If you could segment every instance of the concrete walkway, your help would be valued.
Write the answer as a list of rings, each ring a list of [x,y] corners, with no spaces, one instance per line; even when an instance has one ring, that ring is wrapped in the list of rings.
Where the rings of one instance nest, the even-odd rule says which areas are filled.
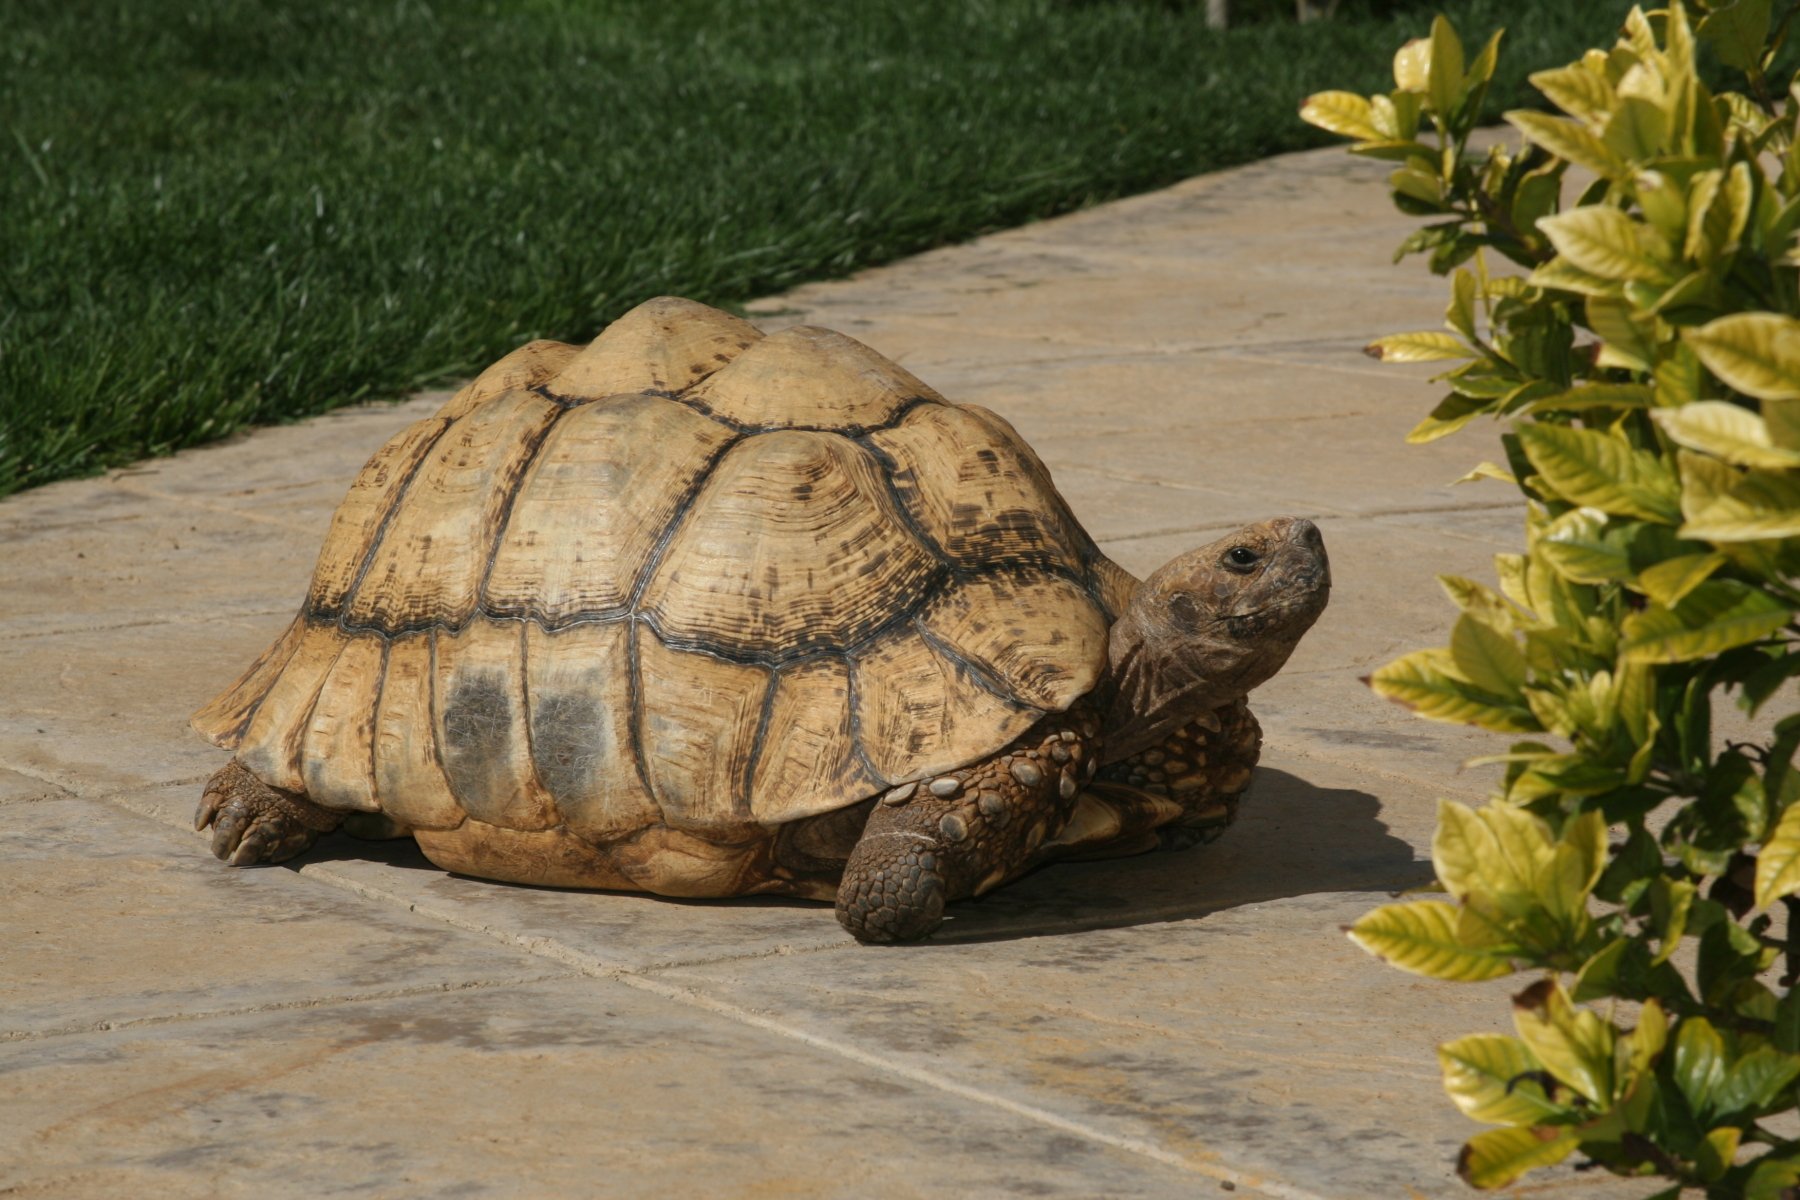
[[[1392,891],[1423,882],[1436,797],[1480,798],[1488,778],[1458,765],[1502,740],[1421,722],[1371,696],[1356,678],[1402,650],[1443,641],[1451,618],[1433,574],[1491,575],[1491,555],[1519,544],[1519,512],[1505,486],[1447,484],[1494,449],[1483,430],[1420,449],[1400,440],[1438,395],[1420,371],[1378,366],[1358,352],[1373,335],[1438,325],[1444,289],[1417,264],[1388,264],[1410,222],[1390,212],[1379,167],[1329,151],[1281,158],[771,299],[755,309],[765,327],[812,321],[865,340],[950,396],[999,409],[1037,446],[1078,514],[1115,559],[1138,573],[1243,521],[1291,513],[1319,521],[1335,564],[1334,602],[1285,673],[1253,698],[1267,732],[1266,758],[1240,823],[1217,845],[1185,854],[1052,868],[954,913],[942,936],[915,949],[861,949],[840,933],[828,907],[798,902],[697,903],[514,887],[445,875],[404,844],[332,839],[289,868],[230,870],[188,826],[202,780],[226,759],[186,729],[187,714],[233,678],[286,623],[302,593],[331,511],[366,455],[443,397],[348,411],[0,502],[0,1196],[705,1196],[1436,1197],[1461,1193],[1451,1162],[1470,1125],[1441,1096],[1432,1046],[1461,1033],[1507,1028],[1509,980],[1482,987],[1430,984],[1379,965],[1339,930]],[[1567,1172],[1536,1177],[1516,1194],[1642,1195]]]

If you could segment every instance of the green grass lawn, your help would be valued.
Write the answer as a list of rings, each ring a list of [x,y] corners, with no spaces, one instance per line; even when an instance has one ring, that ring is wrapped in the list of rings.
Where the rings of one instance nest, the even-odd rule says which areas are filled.
[[[725,304],[1322,139],[1294,115],[1309,90],[1383,87],[1393,49],[1428,25],[1430,8],[1301,26],[1271,21],[1221,34],[1203,28],[1201,4],[1134,0],[413,0],[11,0],[0,62],[0,494],[217,437],[248,423],[279,421],[469,373],[532,336],[582,340],[633,303],[662,292]],[[1503,22],[1512,28],[1499,103],[1523,101],[1522,74],[1608,40],[1626,4],[1549,0],[1457,0],[1445,6],[1471,41]]]

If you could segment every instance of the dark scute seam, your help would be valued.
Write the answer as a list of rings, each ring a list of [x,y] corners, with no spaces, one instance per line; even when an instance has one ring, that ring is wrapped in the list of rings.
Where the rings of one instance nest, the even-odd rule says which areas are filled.
[[[752,791],[756,770],[763,753],[767,732],[770,725],[781,680],[781,669],[777,667],[770,671],[768,683],[757,726],[744,770],[741,805],[733,805],[737,815],[747,820],[753,818]]]
[[[369,755],[369,775],[371,790],[378,812],[382,810],[376,752],[379,739],[379,716],[387,680],[392,641],[383,637],[381,641],[381,662],[379,679],[372,702],[373,710],[370,720]]]
[[[632,613],[636,613],[650,581],[661,564],[675,535],[691,511],[706,484],[725,455],[745,440],[740,434],[724,441],[709,454],[674,508],[634,580],[628,603]]]
[[[853,439],[876,461],[879,468],[878,476],[901,521],[917,541],[933,554],[943,566],[955,573],[960,567],[942,545],[925,528],[916,517],[906,499],[895,484],[894,476],[899,468],[897,460],[884,449],[869,441],[866,433]]]
[[[343,614],[348,611],[359,591],[395,516],[404,504],[417,477],[443,435],[456,423],[456,419],[431,418],[441,420],[440,428],[426,442],[401,484],[395,491],[392,501],[378,523],[350,585],[344,591],[337,611],[322,609],[308,613],[329,620],[336,620],[340,628],[349,631],[343,624]]]
[[[548,805],[555,820],[555,829],[566,825],[558,808],[554,794],[538,775],[535,750],[529,677],[529,632],[526,622],[519,621],[519,671],[518,686],[524,742],[524,765]]]
[[[854,424],[837,425],[749,424],[720,413],[704,401],[689,394],[692,389],[709,379],[710,375],[699,380],[688,389],[677,392],[646,390],[644,394],[655,395],[672,401],[746,436],[762,433],[791,431],[833,433],[855,440],[892,428],[902,422],[910,412],[921,405],[943,403],[931,397],[913,395],[904,401],[887,420],[871,425]],[[567,400],[547,391],[546,398],[562,403],[584,403]]]
[[[429,676],[427,682],[427,719],[430,723],[433,759],[444,781],[445,787],[463,816],[465,822],[469,819],[469,815],[454,787],[444,754],[443,740],[440,733],[438,686],[439,668],[439,640],[443,635],[442,631],[434,630],[427,633],[429,650]]]
[[[935,652],[969,675],[973,682],[982,690],[1019,708],[1045,714],[1049,711],[1018,696],[1000,679],[965,655],[960,649],[928,629],[921,620],[914,620],[913,625],[915,634]]]
[[[546,621],[537,614],[477,609],[469,618],[459,621],[432,619],[386,626],[338,624],[345,634],[372,634],[386,638],[430,630],[454,636],[478,620],[531,622],[552,633],[579,625],[630,622],[649,626],[668,649],[705,654],[732,663],[776,669],[797,665],[859,649],[904,626],[956,585],[988,577],[1029,581],[1047,577],[1061,578],[1093,597],[1094,586],[1085,574],[1073,571],[1063,564],[1014,563],[1006,562],[979,569],[957,568],[945,563],[922,581],[914,601],[843,644],[803,644],[783,650],[750,650],[718,645],[704,638],[686,638],[664,633],[654,613],[615,608]]]
[[[648,772],[642,728],[644,711],[638,621],[634,619],[628,623],[627,638],[627,683],[629,718],[628,725],[634,766],[646,794],[662,814],[662,804]]]
[[[512,479],[499,481],[510,489],[501,505],[476,597],[475,611],[484,614],[489,608],[488,593],[497,556],[509,528],[518,497],[524,489],[525,482],[534,475],[538,456],[549,436],[567,409],[553,409],[550,418],[536,434],[527,451],[520,459]]]
[[[884,789],[888,782],[885,775],[877,769],[864,744],[864,730],[861,718],[858,679],[860,665],[853,653],[847,651],[841,656],[848,666],[847,681],[847,701],[849,708],[850,733],[853,752],[870,779],[880,782]]]
[[[881,479],[907,526],[919,541],[964,578],[996,570],[1032,568],[1054,571],[1083,587],[1090,587],[1084,573],[1099,550],[1049,479],[1047,468],[1043,471],[1044,488],[1037,489],[1039,496],[1053,503],[1058,524],[1075,535],[1072,539],[1080,572],[1073,571],[1061,555],[1045,551],[991,556],[973,566],[962,564],[923,526],[894,482],[894,476],[901,468],[899,461],[890,453],[863,434],[854,439],[874,456],[882,468]],[[977,421],[995,437],[1010,441],[1004,433],[976,417]],[[967,410],[943,401],[944,406]]]

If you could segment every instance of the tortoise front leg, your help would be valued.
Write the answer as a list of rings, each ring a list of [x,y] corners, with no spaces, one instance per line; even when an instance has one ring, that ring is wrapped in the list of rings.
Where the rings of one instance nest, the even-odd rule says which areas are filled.
[[[1115,854],[1129,854],[1152,848],[1183,849],[1216,839],[1233,820],[1260,755],[1262,729],[1243,698],[1239,698],[1176,730],[1161,743],[1100,769],[1096,782],[1126,787],[1093,789],[1096,795],[1122,802],[1131,789],[1150,794],[1128,814],[1122,812]],[[1106,857],[1110,847],[1084,844],[1081,857]],[[1155,841],[1144,840],[1149,829],[1155,830]],[[1153,824],[1145,826],[1146,815],[1153,813]]]
[[[344,815],[312,803],[300,795],[272,787],[234,759],[209,779],[194,818],[196,831],[213,826],[212,849],[217,857],[237,867],[262,861],[281,862],[305,851],[321,833],[337,828]]]
[[[995,757],[949,773],[891,789],[875,807],[847,863],[837,893],[837,916],[847,930],[864,942],[908,941],[928,935],[941,924],[946,903],[990,890],[1027,868],[1037,847],[1067,822],[1081,788],[1096,769],[1099,723],[1090,710],[1080,708],[1045,719]]]

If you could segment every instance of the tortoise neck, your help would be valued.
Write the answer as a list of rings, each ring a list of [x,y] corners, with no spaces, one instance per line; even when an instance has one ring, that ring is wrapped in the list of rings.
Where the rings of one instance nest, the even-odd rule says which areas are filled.
[[[1235,697],[1221,692],[1217,682],[1203,677],[1190,657],[1165,652],[1165,640],[1150,635],[1132,606],[1111,627],[1108,649],[1109,665],[1104,689],[1105,709],[1103,762],[1117,761],[1154,746],[1185,725]]]

